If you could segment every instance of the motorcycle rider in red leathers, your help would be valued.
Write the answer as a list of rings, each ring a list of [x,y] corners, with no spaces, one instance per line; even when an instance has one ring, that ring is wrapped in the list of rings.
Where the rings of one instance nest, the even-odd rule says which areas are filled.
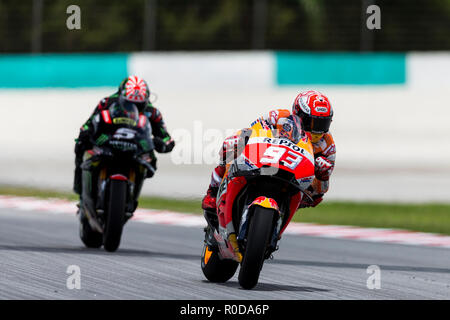
[[[299,93],[293,102],[292,111],[285,109],[281,109],[270,111],[268,115],[257,120],[264,121],[273,128],[276,128],[279,120],[293,114],[297,115],[302,121],[303,129],[310,134],[314,152],[315,162],[315,178],[308,190],[312,196],[313,202],[306,197],[303,198],[299,208],[310,207],[316,207],[323,199],[323,195],[328,191],[329,185],[329,179],[334,167],[336,151],[334,141],[329,129],[333,115],[333,111],[329,99],[324,95],[317,91],[307,91]],[[213,170],[209,187],[206,195],[202,201],[202,207],[204,210],[206,219],[212,222],[212,225],[217,225],[216,200],[218,189],[226,170],[226,159],[230,159],[229,154],[234,153],[233,157],[236,156],[236,149],[239,143],[240,137],[240,133],[226,138],[220,151],[221,161],[217,167]],[[207,238],[212,239],[211,235],[207,233]]]

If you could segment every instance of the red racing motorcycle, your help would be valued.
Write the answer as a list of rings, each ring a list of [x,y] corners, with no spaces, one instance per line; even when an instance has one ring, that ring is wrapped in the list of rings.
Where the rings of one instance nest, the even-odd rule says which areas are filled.
[[[272,253],[278,249],[277,244],[304,197],[309,197],[307,190],[314,178],[314,156],[310,136],[302,130],[300,118],[293,115],[282,120],[278,128],[272,129],[263,121],[256,121],[241,137],[244,142],[240,154],[227,164],[226,171],[218,191],[217,202],[217,213],[205,211],[205,217],[208,223],[201,260],[201,268],[206,278],[212,282],[224,282],[229,280],[235,273],[240,263],[239,282],[244,289],[252,289],[258,282],[259,276],[265,260],[271,257]]]

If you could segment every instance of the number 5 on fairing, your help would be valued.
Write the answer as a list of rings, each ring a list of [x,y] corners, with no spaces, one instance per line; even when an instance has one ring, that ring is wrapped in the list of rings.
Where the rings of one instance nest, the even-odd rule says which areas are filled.
[[[135,135],[136,135],[136,131],[128,128],[119,128],[115,133],[113,137],[113,138],[118,139],[122,139],[129,140],[134,139]]]

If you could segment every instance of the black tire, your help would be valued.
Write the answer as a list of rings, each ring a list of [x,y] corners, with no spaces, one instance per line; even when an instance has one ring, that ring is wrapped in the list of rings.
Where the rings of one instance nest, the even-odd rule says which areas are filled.
[[[201,268],[206,278],[211,282],[218,283],[222,283],[227,281],[232,278],[235,273],[237,269],[239,264],[237,261],[226,259],[220,260],[217,250],[210,250],[207,244],[204,244],[201,260]],[[208,250],[210,254],[209,259],[206,257]]]
[[[273,209],[269,209],[258,206],[254,209],[253,216],[250,221],[246,247],[241,264],[238,280],[243,289],[251,289],[256,286],[263,264],[266,250],[273,231],[274,211]]]
[[[117,250],[120,244],[124,221],[126,203],[127,183],[126,181],[118,180],[110,180],[107,210],[107,215],[103,237],[103,244],[106,251],[113,252]]]
[[[99,248],[102,246],[103,242],[103,234],[92,229],[87,219],[82,219],[80,222],[79,228],[79,232],[80,238],[84,244],[87,248]]]

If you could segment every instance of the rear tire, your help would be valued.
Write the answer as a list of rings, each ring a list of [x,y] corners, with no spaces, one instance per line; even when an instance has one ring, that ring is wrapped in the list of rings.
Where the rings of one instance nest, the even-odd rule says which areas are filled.
[[[239,275],[239,284],[245,289],[251,289],[256,286],[263,264],[266,250],[273,231],[274,210],[258,206],[257,205],[253,212],[253,216],[250,221],[246,247],[241,264]]]
[[[206,278],[211,282],[218,283],[222,283],[227,281],[232,278],[235,273],[237,269],[239,264],[237,261],[226,259],[221,260],[218,254],[217,250],[212,249],[212,251],[207,244],[204,244],[203,252],[201,259],[201,268]]]
[[[92,229],[89,223],[86,218],[85,219],[81,219],[79,227],[79,232],[80,238],[84,244],[87,248],[99,248],[102,246],[103,242],[103,235],[100,233]]]
[[[103,240],[103,244],[106,251],[113,252],[117,250],[120,244],[124,221],[126,203],[127,185],[127,181],[117,180],[111,180],[109,187],[109,195],[107,209],[107,217],[105,225]]]

